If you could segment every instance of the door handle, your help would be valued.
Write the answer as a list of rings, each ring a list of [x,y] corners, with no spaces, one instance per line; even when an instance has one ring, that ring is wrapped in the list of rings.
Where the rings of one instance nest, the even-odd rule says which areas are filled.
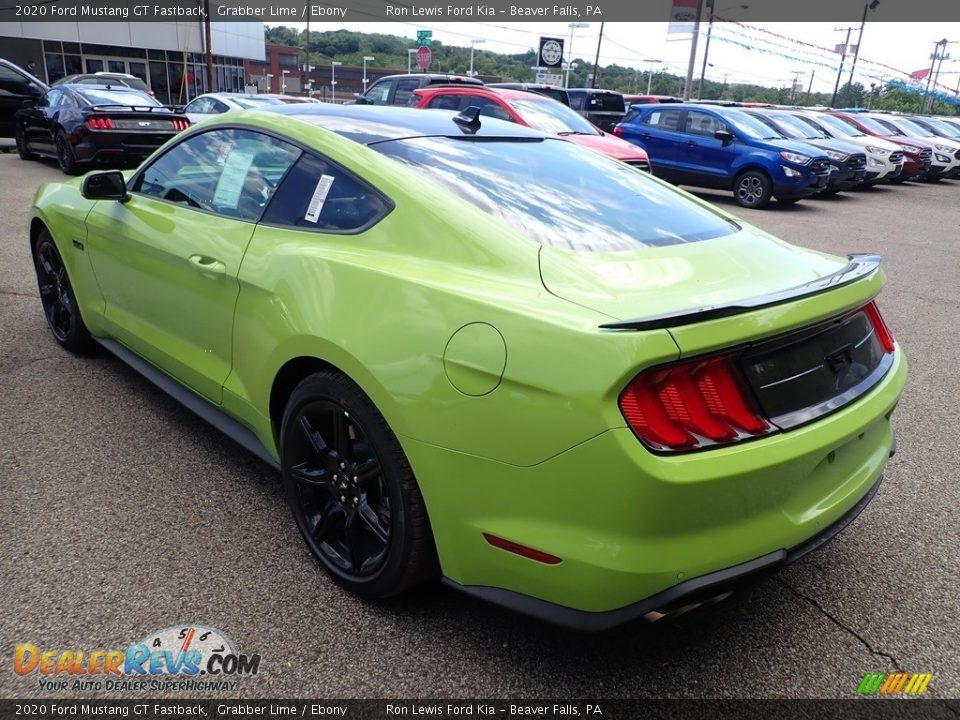
[[[188,260],[192,266],[206,274],[215,275],[222,275],[226,274],[226,265],[217,259],[201,255],[191,255]]]

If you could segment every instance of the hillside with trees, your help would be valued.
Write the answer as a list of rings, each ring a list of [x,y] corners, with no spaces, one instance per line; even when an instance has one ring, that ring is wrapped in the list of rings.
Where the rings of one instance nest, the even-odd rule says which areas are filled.
[[[413,38],[386,34],[335,30],[309,33],[310,64],[318,65],[333,60],[356,66],[363,65],[363,56],[372,56],[376,59],[368,66],[406,71],[407,50],[415,45]],[[781,104],[828,105],[831,98],[830,93],[812,93],[808,98],[805,90],[793,91],[789,86],[769,87],[753,84],[727,84],[706,79],[701,98]],[[836,103],[836,107],[863,107],[918,112],[921,95],[880,86],[869,89],[857,82],[849,90],[842,84]],[[481,75],[498,76],[505,80],[532,81],[537,52],[533,47],[524,53],[508,54],[487,51],[477,47],[474,53],[474,70]],[[596,86],[628,93],[645,93],[647,88],[646,71],[615,64],[600,66]],[[432,45],[433,61],[430,71],[465,74],[470,67],[470,48],[450,45],[434,40]],[[265,27],[266,42],[302,48],[301,63],[305,59],[306,32],[289,26]],[[683,90],[684,77],[661,70],[653,73],[650,85],[652,94],[680,96]],[[574,58],[569,85],[575,87],[588,85],[593,63]],[[942,114],[958,114],[958,107],[938,102],[933,111]],[[693,97],[698,95],[696,78]]]

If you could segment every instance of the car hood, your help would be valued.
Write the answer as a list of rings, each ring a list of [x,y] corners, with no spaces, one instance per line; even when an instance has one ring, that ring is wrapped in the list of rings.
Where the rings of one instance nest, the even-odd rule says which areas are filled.
[[[756,141],[790,152],[804,154],[816,158],[826,158],[822,149],[803,141],[788,139],[772,139],[768,140]]]
[[[821,149],[842,152],[848,154],[865,154],[863,146],[854,143],[832,138],[817,138],[806,141],[810,144]]]
[[[608,134],[600,135],[582,135],[571,134],[561,136],[566,140],[602,153],[619,160],[647,160],[647,154],[642,148]]]
[[[544,246],[540,253],[541,278],[546,289],[556,296],[619,320],[679,314],[706,307],[725,306],[797,287],[836,272],[845,266],[849,260],[793,246],[742,222],[742,229],[727,236],[702,241],[616,252],[577,252],[557,247]]]

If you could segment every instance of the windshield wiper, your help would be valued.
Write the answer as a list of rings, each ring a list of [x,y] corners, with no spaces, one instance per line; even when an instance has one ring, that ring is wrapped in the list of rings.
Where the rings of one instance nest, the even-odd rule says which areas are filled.
[[[564,131],[556,134],[563,136],[570,135],[580,135],[593,136],[597,135],[597,133],[581,131]]]

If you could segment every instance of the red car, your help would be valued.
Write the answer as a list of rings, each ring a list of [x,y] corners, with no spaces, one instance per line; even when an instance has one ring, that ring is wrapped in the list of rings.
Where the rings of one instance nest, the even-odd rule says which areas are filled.
[[[838,117],[855,126],[862,132],[872,136],[881,138],[900,145],[904,151],[904,163],[902,172],[890,182],[900,183],[909,180],[931,179],[933,151],[933,144],[924,140],[911,138],[907,140],[904,136],[892,134],[889,129],[873,120],[858,113],[832,110],[825,110],[829,114]]]
[[[572,109],[555,100],[537,93],[518,90],[463,86],[425,88],[416,90],[410,104],[422,109],[438,109],[462,111],[468,107],[478,106],[482,115],[523,125],[548,133],[559,135],[570,141],[597,151],[641,169],[649,171],[649,160],[644,150],[597,128]]]

